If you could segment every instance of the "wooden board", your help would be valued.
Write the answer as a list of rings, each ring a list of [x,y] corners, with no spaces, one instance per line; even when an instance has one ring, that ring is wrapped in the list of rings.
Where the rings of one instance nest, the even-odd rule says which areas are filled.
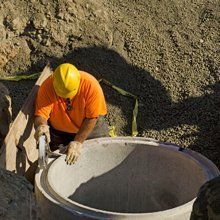
[[[33,136],[34,134],[34,129],[33,125],[34,119],[34,104],[37,93],[39,88],[42,83],[51,73],[50,67],[45,67],[39,78],[30,93],[13,123],[10,128],[8,133],[0,150],[0,167],[14,172],[26,176],[31,182],[33,178],[37,167],[38,151],[36,147],[36,142]]]

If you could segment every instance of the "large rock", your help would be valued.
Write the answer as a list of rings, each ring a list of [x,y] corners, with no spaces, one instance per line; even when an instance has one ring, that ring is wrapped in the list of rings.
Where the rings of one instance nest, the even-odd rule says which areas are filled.
[[[33,193],[33,186],[23,177],[8,171],[4,170],[0,168],[0,219],[9,220],[21,220],[19,219],[26,220],[30,219],[34,220],[37,219],[39,215],[37,209],[34,196]]]
[[[219,176],[207,182],[201,187],[196,200],[194,203],[192,212],[190,220],[219,220],[220,218],[220,176]]]
[[[18,51],[12,43],[7,41],[5,41],[0,43],[0,68],[3,68],[8,62],[10,60],[15,59],[13,58],[17,55]]]
[[[18,73],[22,72],[26,70],[30,64],[30,55],[31,51],[26,41],[26,40],[19,38],[14,38],[13,42],[9,41],[8,40],[1,44],[0,42],[0,67],[3,67],[5,73],[7,74],[11,74],[11,72],[15,72]]]
[[[7,135],[10,125],[12,117],[11,102],[11,97],[10,97],[8,89],[1,83],[0,84],[0,139],[2,140]]]

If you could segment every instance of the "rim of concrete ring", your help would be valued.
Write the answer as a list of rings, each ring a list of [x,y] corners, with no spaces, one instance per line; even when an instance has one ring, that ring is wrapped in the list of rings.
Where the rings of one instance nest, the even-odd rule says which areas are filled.
[[[117,143],[121,142],[126,143],[132,143],[143,144],[158,147],[164,147],[169,150],[179,152],[183,154],[191,160],[192,160],[198,164],[202,167],[206,175],[207,181],[219,175],[220,173],[218,169],[213,162],[199,153],[192,150],[182,148],[175,144],[165,142],[161,142],[151,138],[135,137],[116,137],[112,138],[108,137],[106,138],[98,138],[85,141],[84,144],[85,148],[88,145],[94,144]],[[57,162],[66,156],[63,155],[53,161],[48,170],[46,183],[48,188],[50,192],[54,196],[61,202],[68,206],[70,208],[77,208],[82,211],[82,213],[86,215],[91,216],[92,213],[97,215],[101,214],[112,215],[116,216],[117,215],[122,217],[125,216],[135,217],[136,216],[145,216],[166,215],[166,216],[171,215],[177,212],[180,213],[184,213],[187,207],[192,205],[196,198],[195,198],[188,202],[184,204],[174,208],[166,210],[148,213],[124,213],[107,211],[90,207],[73,201],[72,199],[61,197],[63,196],[54,189],[55,187],[49,179],[51,179],[49,170],[54,167]],[[90,211],[91,213],[85,213],[85,211]]]

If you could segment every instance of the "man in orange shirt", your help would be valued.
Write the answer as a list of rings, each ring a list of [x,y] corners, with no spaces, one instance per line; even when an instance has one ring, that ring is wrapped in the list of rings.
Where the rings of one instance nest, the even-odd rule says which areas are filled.
[[[71,64],[65,63],[57,67],[53,74],[45,80],[39,89],[36,101],[35,116],[35,139],[38,140],[40,136],[44,134],[48,143],[50,143],[51,150],[56,150],[60,144],[67,145],[67,153],[66,160],[67,164],[71,164],[75,162],[79,156],[84,141],[89,138],[108,136],[108,128],[103,116],[107,114],[106,104],[103,92],[97,80],[91,75],[85,72],[79,70]]]

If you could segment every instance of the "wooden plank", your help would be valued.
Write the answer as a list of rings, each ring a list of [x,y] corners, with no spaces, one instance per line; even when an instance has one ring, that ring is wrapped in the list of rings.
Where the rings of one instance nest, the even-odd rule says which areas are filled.
[[[19,174],[26,176],[30,180],[32,179],[37,166],[38,152],[36,148],[36,142],[33,136],[34,134],[34,129],[33,125],[34,119],[34,104],[37,93],[39,88],[42,83],[51,73],[50,67],[45,67],[42,73],[34,86],[12,125],[5,139],[2,147],[0,150],[0,167]]]

